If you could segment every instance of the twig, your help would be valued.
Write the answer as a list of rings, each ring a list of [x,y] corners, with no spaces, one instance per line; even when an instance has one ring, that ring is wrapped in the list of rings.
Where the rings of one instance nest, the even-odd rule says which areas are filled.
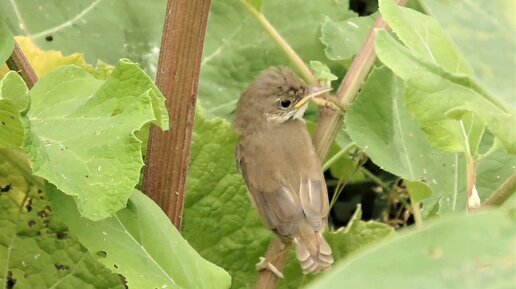
[[[38,80],[38,78],[32,67],[19,46],[15,40],[14,50],[12,54],[6,62],[9,69],[17,71],[25,82],[28,88],[31,89],[35,84]]]
[[[374,50],[376,38],[377,30],[388,29],[387,25],[380,15],[376,21],[371,30],[368,37],[361,50],[354,59],[347,73],[342,82],[339,90],[337,94],[337,100],[346,111],[352,103],[353,103],[358,93],[361,86],[373,65],[376,60],[376,54]],[[320,158],[324,159],[341,127],[344,117],[344,115],[339,111],[332,110],[327,108],[320,109],[320,115],[317,128],[314,137],[314,144]],[[407,0],[397,0],[398,5],[403,6],[409,1]]]
[[[190,156],[191,142],[195,111],[201,60],[204,40],[211,0],[169,0],[168,4],[158,67],[157,84],[167,99],[167,106],[174,129],[169,132],[163,132],[157,126],[152,126],[150,132],[143,187],[143,191],[153,199],[163,210],[179,230],[181,226],[186,186],[186,180]]]
[[[362,84],[377,58],[374,49],[376,38],[376,31],[379,29],[387,29],[387,25],[381,16],[379,16],[372,28],[369,34],[368,38],[363,47],[352,63],[342,83],[337,96],[338,101],[346,108],[353,102]],[[313,138],[315,148],[320,159],[324,160],[342,124],[344,116],[341,111],[328,108],[323,106],[320,110],[320,115],[316,132]],[[275,238],[266,255],[266,258],[275,257],[271,262],[280,272],[283,271],[288,255],[288,251],[280,252],[281,242],[278,238]],[[265,269],[259,276],[256,285],[256,289],[271,289],[276,288],[278,281],[278,277]],[[409,0],[396,0],[399,5],[404,6]],[[292,55],[288,51],[287,55]],[[293,55],[296,55],[295,50]]]
[[[317,84],[318,80],[298,54],[294,50],[288,43],[270,23],[267,19],[261,12],[257,10],[245,0],[240,0],[244,5],[256,18],[262,26],[269,34],[274,41],[280,46],[290,59],[300,71],[303,77],[311,84]]]
[[[485,201],[484,206],[500,206],[516,192],[516,174],[514,174],[498,189]]]

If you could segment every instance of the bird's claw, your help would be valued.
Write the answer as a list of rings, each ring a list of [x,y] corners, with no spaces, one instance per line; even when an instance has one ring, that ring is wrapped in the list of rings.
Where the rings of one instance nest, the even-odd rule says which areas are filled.
[[[284,279],[284,275],[273,265],[267,259],[263,257],[261,257],[259,258],[260,262],[256,264],[256,268],[258,271],[267,270],[268,270],[277,276],[278,278],[283,279]]]

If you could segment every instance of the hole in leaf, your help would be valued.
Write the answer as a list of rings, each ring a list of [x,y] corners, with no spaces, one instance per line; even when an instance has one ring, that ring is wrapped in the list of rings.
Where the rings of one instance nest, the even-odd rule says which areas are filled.
[[[33,207],[32,206],[32,198],[29,198],[26,205],[25,206],[26,210],[29,212],[31,212]]]
[[[107,256],[107,253],[104,251],[99,251],[95,254],[98,256],[103,258]]]
[[[6,193],[10,191],[12,187],[11,184],[7,184],[5,187],[1,187],[0,185],[0,193]]]
[[[68,271],[70,269],[69,266],[68,266],[61,264],[57,263],[56,262],[55,267],[57,270]]]
[[[28,222],[28,226],[31,227],[35,226],[37,223],[35,220],[29,220]]]
[[[67,239],[70,237],[68,236],[66,231],[62,231],[64,232],[57,232],[56,237],[58,238],[56,239],[62,240]]]
[[[6,288],[9,289],[13,289],[15,285],[17,280],[13,278],[13,276],[12,271],[8,271],[6,284]]]
[[[53,36],[51,35],[49,35],[45,37],[45,40],[49,42],[53,41]]]

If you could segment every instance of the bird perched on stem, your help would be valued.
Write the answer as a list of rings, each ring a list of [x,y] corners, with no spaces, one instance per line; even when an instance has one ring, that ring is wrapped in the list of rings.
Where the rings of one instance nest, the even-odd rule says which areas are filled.
[[[327,190],[320,161],[315,151],[304,121],[302,117],[310,98],[332,90],[325,87],[308,87],[306,83],[288,68],[277,67],[266,70],[248,87],[239,100],[233,125],[240,135],[236,153],[237,164],[243,175],[249,191],[265,225],[274,231],[285,244],[294,243],[297,257],[305,274],[322,272],[332,267],[333,260],[331,248],[322,236],[327,224],[327,217],[329,209]],[[263,268],[270,268],[269,260],[264,260]]]

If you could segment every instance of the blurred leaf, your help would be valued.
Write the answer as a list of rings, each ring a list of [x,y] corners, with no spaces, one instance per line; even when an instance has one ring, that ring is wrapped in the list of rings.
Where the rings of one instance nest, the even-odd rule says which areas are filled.
[[[76,239],[70,235],[68,229],[56,220],[46,198],[46,194],[40,189],[32,176],[26,174],[30,169],[27,164],[22,163],[13,159],[13,150],[0,150],[0,283],[3,288],[48,288],[121,289],[125,288],[123,282],[119,276],[110,272],[82,247]]]
[[[239,96],[261,71],[271,66],[284,65],[289,65],[290,61],[285,54],[265,31],[254,17],[242,4],[239,0],[231,0],[227,1],[215,0],[212,4],[202,63],[199,97],[208,117],[220,116],[230,120],[232,116]],[[343,74],[342,70],[334,69],[339,64],[328,62],[318,39],[320,35],[320,23],[327,17],[337,20],[343,20],[356,15],[348,9],[349,5],[348,0],[338,1],[328,0],[299,2],[294,0],[263,1],[263,14],[301,57],[306,62],[311,60],[324,62],[337,75]]]
[[[418,203],[432,196],[432,192],[428,185],[421,181],[411,181],[405,180],[405,184],[407,187],[411,200],[412,203]]]
[[[457,131],[459,128],[454,120],[459,119],[466,112],[471,112],[480,117],[487,127],[502,143],[506,149],[512,153],[516,153],[516,131],[512,128],[516,120],[516,114],[510,109],[501,105],[496,99],[483,93],[481,89],[473,84],[469,78],[461,77],[445,72],[439,67],[420,59],[383,30],[378,35],[376,45],[376,51],[380,60],[400,77],[406,81],[407,88],[406,95],[406,104],[416,119],[420,122],[434,144],[444,150],[456,150],[457,146],[449,146],[453,142],[451,138],[457,138],[461,133]]]
[[[4,148],[9,147],[14,148],[18,148],[23,144],[24,138],[24,130],[21,119],[22,118],[21,113],[28,108],[29,100],[27,93],[28,89],[23,80],[15,71],[10,71],[0,82],[0,148]]]
[[[453,43],[447,36],[444,31],[434,19],[421,13],[411,9],[399,6],[392,0],[379,0],[379,9],[384,19],[399,38],[410,50],[413,55],[419,60],[439,66],[444,70],[450,73],[464,74],[471,75],[472,71],[468,63],[461,56]]]
[[[11,55],[14,48],[14,42],[13,37],[9,29],[6,24],[2,18],[0,18],[0,67],[2,66]]]
[[[157,0],[141,2],[137,1],[65,0],[48,1],[44,0],[34,0],[32,1],[0,1],[0,11],[14,34],[28,36],[40,47],[47,50],[58,50],[68,54],[80,51],[85,55],[89,63],[95,63],[100,60],[113,64],[117,63],[121,58],[129,58],[141,64],[149,73],[154,74],[156,70],[164,18],[166,11],[166,2]]]
[[[373,14],[366,17],[353,17],[343,21],[335,21],[329,18],[325,19],[322,24],[321,31],[322,35],[320,39],[325,46],[325,53],[328,59],[337,61],[348,60],[360,51],[368,36],[370,30],[378,14]]]
[[[391,238],[361,254],[337,264],[333,270],[306,287],[312,289],[353,288],[378,288],[379,284],[385,288],[511,288],[514,283],[514,272],[516,268],[516,249],[514,245],[514,239],[516,235],[515,219],[510,217],[507,211],[491,211],[470,215],[450,216],[425,225],[423,229],[404,233],[395,238]]]
[[[221,119],[207,120],[202,112],[197,112],[192,142],[192,150],[185,205],[185,218],[183,224],[183,235],[198,252],[205,258],[226,269],[232,277],[232,288],[242,288],[253,287],[258,275],[255,266],[261,256],[264,256],[272,236],[272,232],[263,225],[255,209],[250,200],[246,187],[240,174],[237,170],[234,156],[237,139],[236,134],[232,131],[228,122]]]
[[[168,127],[168,117],[164,104],[164,98],[151,80],[137,65],[123,59],[113,72],[111,78],[104,82],[94,78],[84,70],[76,66],[62,67],[40,79],[34,88],[30,91],[31,107],[27,115],[31,124],[26,126],[30,131],[25,147],[35,174],[46,179],[67,194],[75,196],[80,212],[89,219],[98,220],[109,216],[124,206],[138,180],[143,163],[140,150],[141,142],[134,136],[134,132],[141,129],[146,123],[154,121],[163,128]]]
[[[458,196],[465,200],[465,178],[462,170],[458,170],[459,162],[457,155],[441,152],[433,148],[426,136],[407,110],[404,104],[404,82],[384,66],[379,69],[374,69],[364,85],[359,96],[346,115],[347,132],[356,144],[370,157],[372,161],[383,169],[407,180],[415,181],[426,180],[433,193],[431,198],[427,200],[425,210],[431,209],[436,202],[440,202],[440,211],[445,212],[454,211],[457,207]]]
[[[201,258],[197,252],[183,238],[160,208],[149,198],[139,191],[134,191],[126,207],[118,212],[112,217],[96,222],[82,218],[72,198],[54,188],[49,189],[50,198],[57,215],[61,217],[69,227],[71,231],[89,251],[100,256],[99,261],[115,273],[124,275],[129,288],[229,288],[230,282],[230,277],[225,271]]]
[[[514,13],[516,9],[516,2],[511,0],[498,0],[494,6],[491,1],[475,0],[466,1],[440,0],[419,0],[426,12],[435,18],[445,28],[444,32],[453,39],[455,45],[474,70],[476,76],[485,88],[498,97],[508,106],[516,107],[514,91],[514,81],[516,77],[516,60],[514,53],[516,46],[514,39],[516,28]]]
[[[252,6],[255,9],[259,12],[261,13],[263,9],[263,0],[240,0],[246,2]]]
[[[338,80],[338,77],[331,73],[330,69],[324,63],[317,61],[310,61],[310,67],[311,69],[314,73],[318,80],[328,85],[334,80]]]

